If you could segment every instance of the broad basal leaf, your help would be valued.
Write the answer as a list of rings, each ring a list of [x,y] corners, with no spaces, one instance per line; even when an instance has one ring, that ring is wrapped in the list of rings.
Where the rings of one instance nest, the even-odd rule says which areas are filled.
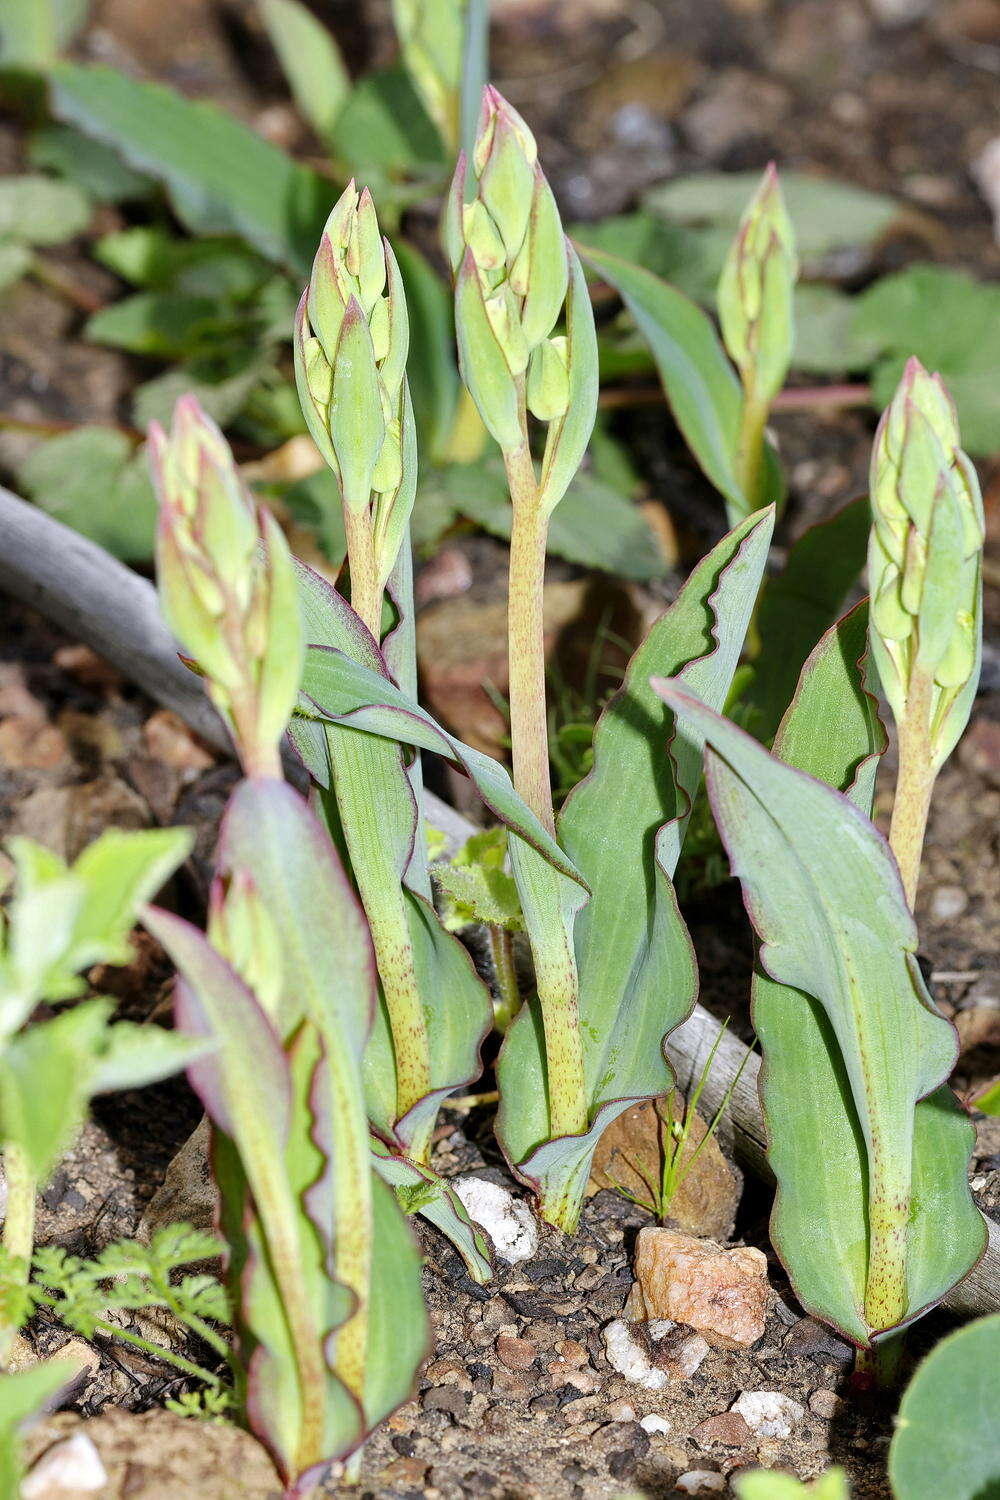
[[[125,561],[148,562],[153,552],[157,507],[144,451],[137,454],[127,435],[112,428],[85,425],[46,440],[33,449],[18,470],[18,485],[39,507]]]
[[[871,521],[869,500],[863,496],[804,532],[790,548],[782,572],[764,580],[756,620],[757,648],[749,684],[739,700],[739,720],[757,739],[769,744],[793,695],[802,666],[819,639],[837,615],[851,586],[859,579],[865,560]]]
[[[20,176],[9,176],[0,182],[0,240],[10,239],[27,244],[41,246],[61,244],[85,229],[91,216],[91,206],[86,196],[74,185],[36,174],[28,174]]]
[[[979,1319],[942,1339],[918,1367],[902,1399],[889,1452],[889,1474],[894,1495],[900,1500],[937,1500],[947,1493],[951,1500],[992,1500],[1000,1491],[1000,1445],[997,1440],[997,1413],[1000,1406],[1000,1314]]]
[[[478,1072],[480,1042],[491,1024],[492,1010],[487,991],[475,973],[465,949],[442,926],[427,895],[421,872],[409,870],[418,828],[417,805],[394,729],[358,734],[358,728],[370,729],[352,710],[397,695],[405,707],[411,701],[390,682],[384,662],[371,637],[340,595],[309,569],[298,568],[308,639],[318,643],[307,653],[315,671],[331,666],[363,690],[327,713],[325,701],[313,721],[294,719],[291,735],[317,785],[331,787],[335,797],[323,799],[331,827],[346,849],[372,931],[383,996],[365,1061],[366,1097],[373,1129],[420,1157],[427,1151],[430,1128],[442,1098]],[[420,1083],[413,1057],[396,1053],[389,1021],[392,996],[419,1007],[426,1036],[425,1067],[429,1066],[430,1087]]]
[[[830,1287],[813,1291],[821,1311],[860,1344],[914,1316],[937,1299],[973,1264],[981,1251],[984,1230],[965,1188],[964,1167],[943,1169],[938,1180],[928,1168],[916,1106],[923,1098],[938,1142],[946,1135],[938,1092],[955,1059],[955,1032],[935,1010],[915,959],[916,933],[893,859],[882,837],[855,804],[823,782],[786,765],[676,684],[656,682],[657,690],[676,711],[683,734],[704,736],[709,746],[708,779],[713,809],[761,942],[760,965],[774,982],[813,996],[822,1010],[801,1009],[801,1029],[822,1015],[824,1046],[836,1048],[849,1094],[811,1127],[824,1141],[820,1161],[803,1156],[818,1179],[837,1166],[836,1148],[845,1151],[853,1128],[855,1182],[866,1184],[863,1201],[832,1203],[825,1225],[832,1238],[823,1251]],[[866,727],[849,754],[842,780],[848,781],[871,753],[871,721],[856,684],[845,700],[845,718]],[[795,1042],[796,1106],[807,1119],[818,1093]],[[781,1242],[795,1279],[800,1239],[823,1243],[812,1216]],[[830,716],[826,710],[817,732],[821,765],[829,765]],[[778,1131],[784,1127],[772,1101],[770,1119]],[[844,1129],[847,1106],[854,1111],[854,1126]],[[778,1067],[791,1067],[787,1050]]]
[[[535,1006],[527,1005],[510,1026],[498,1066],[501,1106],[496,1130],[508,1156],[541,1193],[579,1203],[599,1136],[607,1125],[636,1099],[664,1093],[672,1079],[661,1049],[665,1034],[684,1019],[696,997],[694,958],[671,884],[701,769],[699,748],[676,740],[670,759],[671,719],[648,684],[650,676],[665,664],[721,707],[729,691],[767,557],[774,513],[769,511],[742,524],[714,549],[692,574],[675,604],[658,620],[630,663],[623,688],[603,712],[594,735],[594,770],[569,796],[558,824],[559,841],[593,894],[576,919],[574,936],[588,1097],[589,1130],[583,1135],[553,1139],[545,1091],[537,1085],[545,1076],[544,1038]]]
[[[858,1228],[866,1223],[867,1153],[840,1050],[820,1002],[799,990],[779,985],[758,969],[753,988],[753,1019],[764,1053],[760,1095],[768,1124],[770,1163],[779,1181],[770,1232],[803,1304],[861,1342],[866,1335],[863,1307],[867,1267],[866,1246]],[[863,683],[868,607],[863,603],[827,632],[805,666],[795,698],[783,720],[775,744],[775,755],[843,792],[866,814],[872,807],[876,763],[887,741],[873,702]],[[970,1142],[970,1124],[947,1088],[941,1088],[915,1106],[913,1160],[918,1210],[911,1219],[911,1232],[940,1279],[962,1274],[962,1258],[976,1243],[975,1227],[970,1218],[965,1174]],[[954,1244],[949,1233],[940,1240],[938,1217],[957,1226]]]
[[[260,0],[261,14],[298,106],[323,141],[331,141],[335,123],[351,92],[350,77],[339,49],[332,35],[300,0]]]
[[[335,189],[313,170],[299,164],[225,112],[209,104],[191,101],[162,85],[139,81],[111,68],[81,66],[64,61],[51,72],[51,106],[55,116],[116,149],[129,165],[166,185],[179,218],[195,233],[235,233],[245,238],[270,259],[306,274]]]

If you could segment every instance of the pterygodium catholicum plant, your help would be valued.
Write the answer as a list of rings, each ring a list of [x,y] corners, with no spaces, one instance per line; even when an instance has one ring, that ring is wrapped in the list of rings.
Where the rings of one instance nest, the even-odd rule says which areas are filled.
[[[304,624],[284,536],[245,491],[220,432],[189,398],[179,406],[171,436],[156,432],[151,450],[161,503],[160,589],[165,612],[208,681],[209,692],[228,718],[248,777],[235,791],[224,817],[206,937],[176,916],[148,908],[143,919],[178,967],[177,1016],[181,1030],[210,1044],[188,1073],[208,1112],[242,1375],[235,1393],[237,1408],[269,1449],[292,1494],[306,1492],[326,1465],[353,1452],[373,1426],[407,1395],[426,1343],[418,1251],[391,1190],[373,1171],[361,1069],[375,1008],[375,969],[364,915],[325,828],[301,797],[282,780],[278,746],[299,690]]]
[[[971,469],[960,452],[950,403],[941,384],[911,364],[876,440],[871,624],[864,604],[827,632],[804,667],[797,693],[778,730],[772,754],[676,684],[658,682],[657,690],[676,712],[683,736],[705,738],[711,803],[761,944],[753,998],[754,1023],[763,1051],[761,1093],[778,1190],[770,1231],[801,1302],[856,1343],[861,1378],[888,1381],[899,1363],[898,1331],[940,1300],[975,1265],[985,1246],[985,1225],[969,1194],[967,1171],[974,1129],[946,1084],[957,1054],[956,1033],[932,1003],[916,959],[917,935],[911,910],[930,783],[966,723],[978,673],[979,578],[982,519]],[[886,740],[867,682],[866,643],[898,719],[915,736],[900,759],[897,795],[905,800],[888,845],[871,822],[875,771]],[[915,702],[905,689],[924,673]]]
[[[304,571],[300,573],[310,646],[292,735],[342,836],[371,925],[386,1007],[365,1062],[369,1116],[377,1136],[412,1155],[417,1096],[429,1076],[425,1036],[464,1037],[464,1069],[445,1068],[446,1047],[429,1048],[432,1092],[420,1109],[432,1117],[440,1096],[473,1075],[486,995],[469,998],[467,971],[450,959],[441,926],[421,901],[425,867],[410,784],[396,742],[442,754],[469,775],[508,834],[510,861],[534,958],[536,992],[509,1022],[498,1064],[498,1137],[517,1174],[534,1189],[544,1217],[569,1230],[576,1223],[594,1149],[604,1127],[635,1100],[663,1094],[673,1081],[662,1051],[663,1035],[686,1016],[695,998],[695,964],[671,884],[700,770],[697,750],[668,758],[669,718],[647,683],[670,664],[720,709],[727,698],[764,568],[773,519],[770,508],[746,520],[706,557],[633,659],[624,687],[603,713],[595,731],[593,768],[554,820],[549,782],[541,605],[547,521],[582,461],[594,418],[597,380],[593,318],[579,263],[565,236],[528,127],[491,87],[486,92],[472,159],[460,159],[446,217],[446,241],[456,273],[456,318],[462,378],[504,457],[514,512],[509,613],[514,786],[501,764],[450,737],[414,701],[407,632],[405,526],[393,524],[400,551],[380,562],[397,623],[380,643],[375,605],[368,608],[367,632],[338,594]],[[380,462],[385,391],[405,422],[406,400],[382,373],[395,358],[379,327],[401,327],[403,311],[380,312],[373,298],[396,285],[390,255],[377,249],[369,202],[352,191],[334,213],[300,312],[297,360],[304,408],[318,444],[342,483],[345,504],[378,512],[385,502],[366,484]],[[360,487],[344,482],[346,444],[350,463],[365,466]],[[363,361],[340,372],[345,338]],[[536,429],[544,436],[540,461],[531,450]],[[364,274],[368,305],[352,291]],[[396,1093],[385,1092],[395,1065]]]
[[[979,679],[982,629],[981,555],[985,532],[982,500],[974,467],[962,449],[954,405],[939,376],[929,374],[912,358],[879,425],[872,457],[870,486],[873,520],[868,559],[872,602],[870,641],[873,660],[899,731],[899,768],[890,837],[910,906],[914,904],[929,803],[936,776],[965,729]]]

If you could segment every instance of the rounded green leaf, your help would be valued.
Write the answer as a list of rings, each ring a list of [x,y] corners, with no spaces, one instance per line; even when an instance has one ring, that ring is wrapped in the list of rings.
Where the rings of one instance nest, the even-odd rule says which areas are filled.
[[[994,1500],[1000,1493],[1000,1430],[997,1418],[1000,1407],[1000,1313],[978,1320],[941,1341],[919,1367],[902,1400],[889,1456],[889,1471],[893,1494],[900,1500]]]

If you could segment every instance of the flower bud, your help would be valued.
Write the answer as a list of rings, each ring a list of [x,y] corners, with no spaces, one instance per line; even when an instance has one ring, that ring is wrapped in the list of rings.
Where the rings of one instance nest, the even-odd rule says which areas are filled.
[[[758,402],[768,405],[784,384],[793,351],[793,296],[798,270],[794,236],[775,169],[771,163],[746,210],[722,270],[717,293],[717,303],[724,344],[741,374],[745,390]]]
[[[401,439],[408,406],[405,372],[409,340],[408,315],[400,272],[389,243],[381,238],[374,204],[367,188],[359,194],[353,181],[330,213],[314,262],[311,279],[297,311],[294,341],[296,377],[302,409],[314,441],[337,478],[345,509],[356,517],[369,510],[377,531],[379,514],[402,504],[408,521],[416,475],[403,475],[402,458],[413,449]],[[377,559],[377,571],[385,581],[395,564],[395,557]],[[406,529],[381,525],[382,534],[404,535]]]
[[[290,554],[282,532],[268,512],[256,506],[239,475],[223,435],[191,396],[178,400],[169,439],[158,423],[150,426],[150,460],[160,508],[157,542],[157,572],[161,606],[168,625],[207,679],[210,696],[231,725],[247,774],[279,772],[277,749],[297,697],[304,649],[297,589]]]
[[[894,397],[879,423],[872,455],[870,484],[873,519],[868,561],[872,601],[870,639],[883,687],[897,721],[906,717],[913,674],[920,673],[933,683],[929,724],[936,765],[945,759],[965,726],[978,672],[981,635],[981,551],[985,535],[982,501],[974,469],[961,448],[955,408],[939,375],[929,375],[915,358],[910,360]]]
[[[539,165],[534,137],[522,117],[489,85],[484,91],[477,138],[470,160],[460,156],[443,217],[444,247],[456,272],[456,322],[462,377],[488,429],[506,453],[524,444],[523,404],[541,421],[550,422],[564,418],[571,382],[569,372],[573,345],[551,340],[553,330],[566,308],[569,285],[569,251],[554,197]],[[578,339],[578,350],[590,349],[589,339]]]

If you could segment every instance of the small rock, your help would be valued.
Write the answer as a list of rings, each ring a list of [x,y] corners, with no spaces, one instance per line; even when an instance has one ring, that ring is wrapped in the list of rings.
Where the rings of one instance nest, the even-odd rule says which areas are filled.
[[[414,594],[416,603],[420,608],[435,601],[454,597],[467,591],[473,583],[473,572],[468,557],[459,547],[445,546],[420,570],[415,583]]]
[[[739,1414],[753,1433],[760,1437],[783,1439],[789,1437],[805,1416],[805,1410],[800,1403],[778,1392],[766,1391],[743,1392],[731,1408],[731,1412]]]
[[[809,1408],[814,1414],[824,1420],[832,1420],[842,1409],[844,1405],[843,1399],[834,1392],[827,1389],[817,1389],[810,1397],[808,1402]]]
[[[161,709],[154,713],[146,722],[143,729],[144,744],[151,755],[161,760],[173,770],[191,774],[207,769],[215,763],[215,757],[178,715],[167,709]]]
[[[715,73],[705,93],[685,111],[681,121],[684,132],[693,149],[708,160],[719,160],[736,144],[742,144],[747,137],[770,136],[788,110],[789,94],[782,84],[745,69],[733,67]]]
[[[500,1334],[496,1342],[497,1356],[507,1368],[517,1370],[526,1370],[534,1364],[538,1352],[533,1344],[527,1339]]]
[[[427,1461],[412,1457],[401,1457],[391,1461],[381,1472],[379,1477],[394,1493],[414,1491],[423,1492],[424,1482],[429,1465]]]
[[[953,885],[939,885],[933,892],[930,905],[931,915],[935,920],[946,921],[958,916],[968,907],[968,896],[962,887]]]
[[[959,1012],[955,1019],[955,1025],[959,1035],[962,1055],[980,1046],[1000,1046],[1000,1005],[990,1003],[974,1004]]]
[[[724,1493],[726,1486],[726,1478],[717,1471],[698,1469],[688,1471],[677,1478],[674,1483],[674,1488],[685,1494],[696,1496],[706,1494]]]
[[[661,1228],[645,1227],[639,1232],[635,1265],[636,1279],[626,1305],[624,1317],[634,1320],[671,1318],[701,1332],[711,1345],[732,1349],[751,1346],[763,1336],[768,1295],[767,1262],[762,1252],[752,1247],[725,1248],[713,1241],[698,1239]]]
[[[700,1334],[681,1329],[661,1342],[657,1352],[657,1365],[665,1369],[672,1380],[684,1380],[690,1378],[700,1367],[710,1350],[707,1340]]]
[[[207,1118],[203,1118],[169,1163],[162,1184],[154,1195],[144,1213],[138,1231],[138,1238],[147,1244],[157,1228],[176,1223],[187,1223],[200,1230],[211,1231],[214,1227],[218,1205],[218,1195],[208,1158],[209,1130]]]
[[[1000,720],[979,718],[964,735],[959,752],[959,757],[963,765],[995,787],[1000,787]],[[987,148],[994,166],[995,201],[992,205],[997,216],[995,234],[1000,243],[1000,135]]]
[[[752,1435],[746,1422],[740,1414],[732,1411],[712,1415],[693,1428],[691,1435],[696,1444],[703,1449],[717,1444],[728,1447],[741,1448],[746,1446],[750,1443]]]
[[[587,1364],[589,1357],[586,1348],[576,1340],[570,1339],[562,1339],[555,1346],[557,1355],[571,1367],[580,1368]]]
[[[824,1356],[838,1363],[848,1363],[853,1358],[851,1347],[844,1341],[840,1339],[825,1325],[818,1320],[806,1317],[798,1320],[785,1336],[781,1351],[787,1356],[802,1356],[809,1357]]]
[[[607,1409],[607,1416],[610,1421],[616,1423],[628,1423],[636,1421],[636,1415],[632,1406],[623,1400],[612,1404]]]
[[[21,1500],[57,1500],[60,1495],[102,1491],[108,1484],[108,1476],[94,1443],[84,1432],[77,1432],[70,1437],[53,1445],[35,1463],[21,1485]]]
[[[869,0],[869,5],[876,19],[881,25],[894,27],[911,24],[928,14],[934,4],[934,0]]]
[[[464,1415],[467,1407],[465,1394],[452,1385],[433,1386],[425,1392],[422,1401],[424,1411],[442,1411],[452,1416],[457,1417]]]
[[[539,1241],[538,1225],[529,1209],[502,1186],[474,1176],[465,1176],[452,1179],[451,1184],[470,1216],[489,1235],[497,1255],[510,1265],[532,1258],[537,1252]]]
[[[604,1328],[602,1335],[609,1364],[628,1381],[651,1391],[662,1390],[670,1381],[666,1371],[655,1367],[646,1351],[635,1341],[626,1323],[621,1320],[614,1320]]]
[[[671,1430],[671,1423],[664,1418],[655,1414],[650,1414],[640,1419],[639,1425],[648,1435],[667,1435]]]

